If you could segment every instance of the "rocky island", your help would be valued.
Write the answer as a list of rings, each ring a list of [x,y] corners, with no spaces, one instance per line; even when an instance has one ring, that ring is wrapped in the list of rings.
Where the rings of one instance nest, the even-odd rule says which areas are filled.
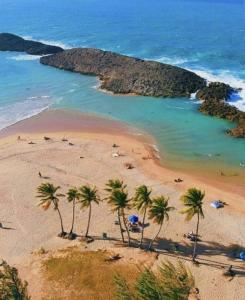
[[[131,57],[108,51],[91,48],[77,48],[66,50],[56,46],[48,45],[39,42],[26,40],[18,36],[3,32],[0,36],[0,51],[19,51],[34,55],[50,55],[41,57],[40,61],[42,64],[82,74],[98,76],[101,82],[101,88],[116,94],[130,94],[159,97],[190,97],[191,93],[196,93],[197,99],[202,100],[199,111],[205,114],[225,119],[236,123],[237,127],[227,130],[228,134],[235,137],[245,137],[245,113],[226,102],[235,90],[228,85],[220,82],[213,82],[208,84],[205,79],[192,72],[182,68],[154,61],[149,61],[137,58]]]
[[[64,51],[53,55],[43,57],[39,60],[43,64],[78,73],[98,76],[101,81],[101,88],[117,94],[134,94],[146,96],[163,97],[189,97],[191,93],[197,92],[196,97],[203,102],[200,107],[199,111],[208,115],[226,119],[230,121],[238,123],[237,127],[226,132],[234,137],[245,137],[245,114],[234,107],[226,103],[234,89],[226,84],[218,82],[207,84],[206,80],[200,77],[194,73],[181,68],[153,61],[148,61],[136,58],[130,57],[107,51],[89,48],[78,48]]]
[[[62,51],[64,50],[60,47],[55,46],[51,45],[47,45],[40,42],[33,41],[25,39],[16,35],[8,33],[1,33],[0,36],[0,51],[7,51],[26,52],[27,54],[36,55],[44,55],[57,53]]]
[[[88,48],[78,48],[64,51],[50,56],[43,57],[39,60],[43,64],[66,70],[80,73],[98,76],[101,81],[101,88],[117,94],[133,94],[158,97],[188,97],[193,93],[206,86],[206,81],[194,73],[181,68],[153,61],[148,61],[98,49]]]

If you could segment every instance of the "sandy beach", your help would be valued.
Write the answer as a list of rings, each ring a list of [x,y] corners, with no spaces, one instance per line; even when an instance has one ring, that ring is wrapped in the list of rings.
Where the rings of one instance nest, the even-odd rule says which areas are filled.
[[[5,259],[11,264],[18,266],[24,279],[29,280],[32,299],[42,299],[39,294],[42,287],[36,287],[35,280],[38,276],[32,263],[34,259],[31,253],[43,247],[52,251],[78,243],[58,238],[59,225],[56,213],[51,209],[45,212],[37,207],[36,188],[43,182],[49,181],[62,187],[61,192],[66,193],[69,187],[85,184],[96,185],[102,198],[105,196],[104,186],[108,179],[119,178],[127,183],[130,195],[133,195],[135,187],[144,184],[152,188],[154,195],[164,195],[170,198],[170,204],[176,208],[165,225],[158,247],[163,252],[153,264],[153,267],[165,259],[177,260],[165,250],[177,243],[187,255],[181,256],[195,276],[196,284],[200,291],[200,299],[244,299],[245,291],[245,263],[231,256],[234,248],[245,247],[245,212],[244,203],[245,189],[233,187],[226,182],[214,181],[212,185],[209,179],[196,178],[191,174],[185,174],[170,170],[161,165],[157,153],[151,146],[155,141],[128,126],[116,122],[71,112],[55,111],[46,111],[32,118],[20,122],[2,131],[0,135],[0,221],[4,227],[0,232],[0,257]],[[200,263],[199,267],[193,265],[190,260],[192,244],[182,236],[195,228],[195,220],[186,223],[179,211],[182,207],[179,198],[189,187],[196,187],[206,192],[204,208],[205,219],[201,220],[200,230],[201,240],[198,250]],[[120,238],[118,227],[114,225],[115,216],[104,201],[100,206],[93,207],[90,234],[101,237],[104,231],[111,237]],[[84,234],[87,220],[87,212],[76,208],[75,232]],[[66,231],[70,229],[72,205],[62,199],[60,203]],[[113,248],[113,243],[108,241],[96,241],[90,245],[88,249]],[[230,264],[238,274],[230,281],[221,275]],[[153,237],[158,227],[151,222],[144,232],[146,240]],[[216,210],[209,205],[213,199],[220,199],[229,204],[222,209]],[[124,253],[134,256],[136,260],[142,255],[139,249],[123,249]],[[134,168],[130,170],[125,167],[125,163],[131,163]],[[175,183],[173,179],[183,178],[183,183]],[[119,153],[119,157],[112,157],[115,152]],[[44,140],[44,136],[48,136],[51,140]],[[117,144],[119,148],[113,148],[112,144]],[[38,177],[40,171],[43,178]],[[133,234],[136,239],[139,234]],[[69,141],[62,141],[63,137]]]

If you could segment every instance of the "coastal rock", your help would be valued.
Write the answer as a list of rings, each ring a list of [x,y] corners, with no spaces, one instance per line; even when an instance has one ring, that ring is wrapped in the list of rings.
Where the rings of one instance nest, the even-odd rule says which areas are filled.
[[[233,91],[234,93],[234,89],[228,85],[224,83],[218,82],[212,82],[207,86],[203,88],[197,92],[196,97],[201,100],[227,100],[230,96]]]
[[[239,110],[235,107],[230,105],[224,101],[216,100],[205,100],[201,105],[199,109],[199,111],[207,115],[213,116],[228,120],[232,122],[236,122],[237,126],[237,127],[227,130],[227,134],[228,134],[234,137],[241,138],[245,138],[245,112],[243,112]]]
[[[62,51],[64,50],[60,47],[50,45],[42,44],[44,43],[28,40],[26,40],[16,35],[8,33],[1,33],[0,36],[0,51],[8,51],[25,52],[32,55],[44,55],[57,53]]]
[[[157,62],[144,60],[126,56],[111,52],[90,48],[78,48],[76,49],[66,50],[60,53],[43,57],[39,60],[43,64],[70,71],[92,75],[99,76],[101,83],[101,88],[117,94],[134,94],[147,96],[164,97],[188,97],[193,93],[206,86],[206,81],[194,73],[181,68]]]
[[[200,106],[199,111],[205,114],[212,116],[217,116],[215,117],[226,119],[230,121],[238,121],[240,117],[240,113],[242,113],[235,107],[230,105],[224,101],[214,100],[205,100]]]
[[[238,125],[237,127],[227,130],[227,133],[232,136],[238,138],[245,138],[245,125],[242,126]]]
[[[231,94],[236,90],[226,84],[218,82],[213,82],[199,91],[196,96],[199,100],[204,100],[200,106],[199,111],[207,115],[216,117],[228,120],[229,121],[234,122],[238,125],[235,128],[229,129],[225,132],[230,135],[234,137],[241,138],[245,138],[245,113],[241,111],[235,107],[226,102],[229,98]]]

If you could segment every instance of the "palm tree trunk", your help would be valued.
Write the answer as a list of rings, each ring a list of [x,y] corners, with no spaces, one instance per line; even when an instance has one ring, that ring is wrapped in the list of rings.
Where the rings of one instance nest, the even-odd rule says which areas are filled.
[[[121,221],[120,216],[120,212],[118,208],[118,220],[120,228],[121,235],[123,243],[125,242],[123,233]]]
[[[71,235],[73,233],[74,223],[75,208],[75,199],[73,200],[73,204],[72,219],[72,224],[70,232]]]
[[[57,206],[57,210],[59,215],[61,226],[61,230],[62,236],[64,234],[64,230],[62,217],[60,211],[58,207]]]
[[[124,225],[126,229],[128,237],[128,246],[130,246],[130,235],[125,219],[124,211],[122,208],[122,212]]]
[[[160,227],[156,235],[152,240],[149,245],[148,249],[149,251],[152,247],[153,242],[155,241],[159,234],[162,228],[163,222],[161,222]]]
[[[87,228],[85,236],[88,237],[89,228],[90,224],[91,214],[91,202],[89,205],[89,214]]]
[[[145,219],[147,208],[146,206],[145,209],[143,217],[142,229],[141,234],[140,247],[142,247],[144,232]]]
[[[195,261],[196,255],[197,244],[198,236],[199,226],[199,222],[200,216],[198,212],[197,216],[198,218],[197,222],[196,233],[194,245],[193,251],[192,260]]]

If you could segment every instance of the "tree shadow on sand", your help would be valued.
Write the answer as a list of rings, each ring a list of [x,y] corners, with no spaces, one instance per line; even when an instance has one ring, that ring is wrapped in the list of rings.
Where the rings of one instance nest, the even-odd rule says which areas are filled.
[[[227,269],[231,265],[233,265],[233,268],[236,272],[236,276],[245,276],[245,267],[241,266],[242,262],[239,258],[239,254],[243,249],[240,245],[236,244],[231,244],[227,246],[217,242],[209,241],[202,241],[198,243],[197,252],[197,260],[199,265],[206,265],[214,268],[221,269]],[[192,259],[193,243],[188,241],[184,241],[180,243],[176,242],[171,239],[157,239],[154,244],[153,251],[167,256],[176,257],[189,261],[193,260]],[[228,263],[221,262],[213,258],[213,256],[222,256],[228,259]],[[147,249],[150,242],[149,238],[144,240],[143,248]]]

